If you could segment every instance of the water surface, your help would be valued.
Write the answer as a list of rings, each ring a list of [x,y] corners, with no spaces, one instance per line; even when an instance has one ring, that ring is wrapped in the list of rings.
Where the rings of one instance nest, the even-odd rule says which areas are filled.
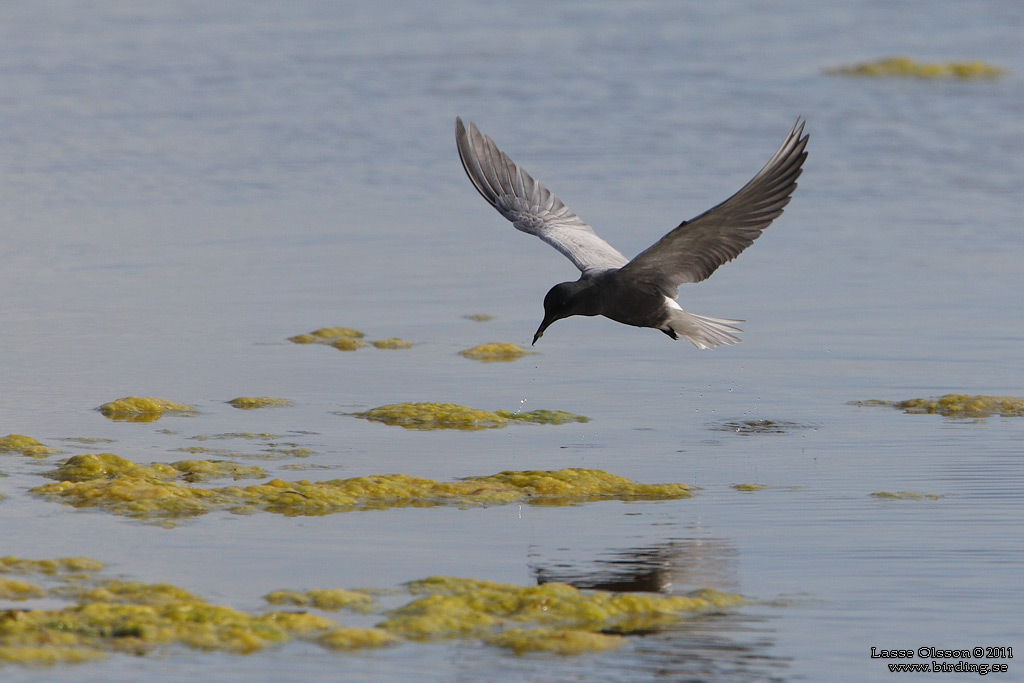
[[[331,478],[397,471],[441,480],[513,469],[598,468],[646,482],[685,482],[702,488],[692,499],[666,502],[353,512],[313,518],[216,513],[167,529],[29,497],[53,463],[3,456],[3,553],[27,557],[88,555],[133,580],[173,582],[220,604],[259,611],[263,593],[280,588],[391,587],[436,573],[523,584],[544,581],[682,592],[706,586],[742,593],[750,605],[632,641],[618,652],[569,658],[517,657],[467,640],[348,655],[298,643],[248,657],[182,652],[48,670],[55,680],[171,680],[200,675],[222,680],[483,680],[884,680],[890,675],[869,648],[1024,646],[1020,616],[1024,419],[955,420],[847,405],[850,400],[910,398],[956,392],[1021,395],[1024,113],[1021,105],[1024,13],[1017,4],[851,3],[428,3],[411,0],[382,6],[359,3],[7,3],[0,11],[0,199],[3,217],[0,433],[28,434],[72,454],[96,449],[61,440],[76,436],[113,439],[102,448],[143,463],[179,460],[196,435],[269,431],[314,452],[310,458],[257,462],[283,478]],[[811,151],[793,203],[752,249],[680,298],[694,312],[746,319],[742,345],[708,352],[605,320],[576,318],[552,325],[534,354],[514,363],[476,364],[456,352],[489,341],[530,342],[547,288],[577,273],[556,251],[510,227],[476,195],[459,166],[452,135],[456,114],[472,120],[627,256],[735,191],[766,161],[798,115],[807,117]],[[590,416],[589,423],[467,432],[406,431],[342,415],[389,402],[452,401],[486,409],[561,409]],[[824,68],[894,54],[937,60],[981,58],[1011,71],[995,83],[847,79],[823,75]],[[416,342],[411,350],[345,352],[286,343],[288,336],[335,324]],[[93,407],[131,393],[190,403],[200,414],[144,424],[107,421]],[[223,403],[239,395],[288,397],[294,407],[242,412]],[[903,490],[939,494],[938,500],[880,500],[870,493]],[[790,426],[780,430],[730,429],[757,420]],[[5,680],[32,679],[38,672],[6,667]],[[742,493],[733,484],[769,485]]]

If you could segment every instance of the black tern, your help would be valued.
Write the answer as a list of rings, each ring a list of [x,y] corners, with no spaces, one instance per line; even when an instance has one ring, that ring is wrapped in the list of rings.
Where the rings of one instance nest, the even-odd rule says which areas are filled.
[[[535,235],[565,255],[582,273],[578,280],[555,285],[544,298],[545,315],[533,339],[534,345],[553,322],[573,315],[602,316],[624,324],[658,329],[675,340],[682,336],[700,349],[739,343],[737,320],[702,316],[682,310],[676,300],[679,284],[701,282],[753,243],[789,203],[806,156],[807,135],[803,135],[804,123],[799,120],[767,164],[741,189],[730,198],[689,221],[684,221],[631,261],[624,257],[546,188],[499,150],[490,137],[483,135],[471,121],[468,129],[456,118],[456,138],[459,155],[467,175],[481,195],[520,231]]]

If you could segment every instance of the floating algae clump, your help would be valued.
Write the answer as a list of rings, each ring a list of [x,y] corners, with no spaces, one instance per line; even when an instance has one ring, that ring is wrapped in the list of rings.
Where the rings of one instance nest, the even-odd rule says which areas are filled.
[[[385,405],[360,413],[353,416],[390,425],[422,430],[447,429],[477,430],[504,427],[511,421],[545,424],[563,424],[571,422],[588,422],[589,418],[564,411],[539,410],[520,413],[506,410],[490,411],[449,403],[411,402]]]
[[[16,579],[9,579],[4,577],[0,577],[0,599],[15,600],[26,600],[30,598],[36,598],[44,596],[43,590],[36,584]]]
[[[121,604],[84,600],[78,604],[58,610],[38,609],[0,613],[0,659],[35,662],[76,661],[89,658],[78,656],[84,652],[95,658],[109,651],[143,654],[162,646],[181,645],[195,649],[247,653],[299,637],[322,634],[337,625],[331,620],[308,614],[272,613],[256,616],[226,607],[211,605],[194,596],[190,599],[162,604]],[[39,653],[36,649],[46,649],[50,654]]]
[[[0,562],[28,573],[41,573],[56,587],[48,589],[24,581],[0,580],[0,598],[23,600],[42,598],[74,602],[61,609],[0,609],[0,662],[34,665],[81,662],[103,657],[112,652],[141,655],[184,647],[203,651],[246,654],[299,639],[330,650],[345,651],[399,644],[404,639],[427,641],[450,638],[483,638],[484,643],[522,653],[537,651],[569,655],[613,649],[625,642],[624,636],[658,630],[692,616],[744,603],[741,596],[705,590],[684,596],[580,590],[560,582],[525,587],[472,579],[433,577],[405,584],[412,601],[383,615],[384,620],[373,628],[351,628],[310,612],[283,611],[255,614],[211,604],[198,595],[170,584],[107,579],[100,576],[53,573],[53,568],[102,567],[102,563],[86,558],[27,560],[8,557]],[[368,591],[327,590],[298,592],[284,590],[265,595],[269,602],[325,609],[370,603]]]
[[[117,514],[141,518],[169,518],[202,515],[211,509],[208,499],[216,496],[214,492],[194,487],[184,486],[172,481],[162,481],[128,477],[117,477],[112,479],[99,479],[79,482],[63,481],[48,483],[29,490],[32,494],[62,501],[77,507],[98,507]]]
[[[335,650],[349,650],[380,647],[391,645],[400,642],[398,638],[380,628],[363,628],[341,627],[329,631],[317,639],[318,643],[325,647]]]
[[[763,490],[769,487],[765,484],[733,484],[732,488],[739,491],[747,492],[751,492]]]
[[[343,337],[329,342],[330,346],[341,351],[354,351],[366,345],[361,339],[345,337]]]
[[[914,399],[895,403],[896,407],[908,413],[921,413],[938,414],[950,417],[983,417],[997,415],[1006,417],[1015,416],[1024,416],[1024,398],[977,395],[947,394],[936,400],[926,399]]]
[[[343,351],[354,351],[366,345],[363,339],[365,333],[352,328],[333,327],[329,328],[322,328],[306,334],[302,334],[290,337],[289,341],[298,344],[326,344]]]
[[[0,438],[0,453],[9,452],[17,452],[30,457],[42,458],[58,451],[48,447],[31,437],[12,433]]]
[[[687,596],[670,596],[640,593],[614,593],[606,591],[582,591],[566,584],[554,583],[526,587],[469,579],[446,577],[432,577],[407,584],[411,593],[425,596],[395,610],[378,627],[414,640],[474,636],[493,636],[494,632],[526,625],[555,630],[564,645],[545,648],[540,635],[521,630],[505,631],[507,638],[498,637],[496,644],[521,652],[530,649],[549,649],[567,654],[595,648],[594,640],[573,636],[568,632],[624,634],[647,631],[676,622],[684,615],[703,612],[744,603],[741,596],[704,590]],[[602,641],[596,649],[609,649],[622,641],[614,639]]]
[[[59,558],[51,560],[34,560],[19,558],[12,556],[0,557],[0,573],[30,574],[35,573],[47,575],[59,575],[87,573],[101,571],[104,565],[101,561],[83,557],[75,557]]]
[[[262,467],[243,465],[229,461],[213,460],[184,460],[170,463],[170,467],[179,472],[182,479],[189,482],[198,482],[210,479],[230,477],[235,480],[263,478],[268,475]]]
[[[215,488],[194,487],[169,479],[183,476],[175,467],[164,465],[142,466],[109,454],[103,456],[76,456],[47,476],[61,480],[30,489],[30,493],[80,507],[98,507],[111,513],[145,519],[164,519],[198,515],[217,510],[245,513],[261,510],[284,515],[321,515],[352,510],[369,510],[395,507],[468,506],[500,505],[515,502],[544,505],[567,505],[603,500],[661,500],[687,498],[692,494],[685,484],[642,484],[598,470],[566,469],[555,471],[508,472],[444,483],[398,473],[315,482],[274,479],[261,484]]]
[[[56,469],[43,475],[50,478],[70,482],[80,482],[101,479],[117,478],[171,480],[180,477],[186,481],[195,482],[213,478],[230,477],[237,479],[266,477],[266,471],[259,467],[242,465],[228,461],[196,460],[184,460],[168,464],[154,463],[149,466],[139,465],[127,459],[108,453],[100,454],[83,454],[69,458]]]
[[[493,320],[494,316],[491,314],[481,313],[476,314],[472,314],[464,315],[463,317],[469,320],[476,322],[487,322]]]
[[[955,394],[947,394],[937,399],[918,398],[898,402],[879,400],[851,401],[850,405],[863,406],[876,406],[883,405],[895,407],[909,414],[937,414],[949,417],[977,418],[994,416],[1011,417],[1024,416],[1024,398],[1017,397]]]
[[[390,338],[383,340],[373,341],[372,344],[376,349],[399,350],[412,348],[414,345],[412,342],[398,338]]]
[[[460,354],[466,358],[483,362],[511,362],[533,352],[523,348],[514,343],[492,342],[461,351]]]
[[[826,74],[877,77],[892,77],[930,79],[980,80],[993,80],[1006,74],[1005,70],[978,60],[963,62],[921,62],[905,56],[895,56],[848,66],[843,66],[826,69]]]
[[[7,557],[0,559],[0,567],[13,568],[22,573],[41,573],[58,582],[56,587],[45,591],[33,584],[0,578],[0,597],[19,600],[43,597],[75,601],[72,605],[59,609],[9,609],[0,611],[0,661],[33,665],[80,662],[102,657],[111,651],[142,655],[159,648],[181,646],[200,650],[247,653],[297,638],[316,641],[337,629],[339,624],[329,619],[311,614],[275,611],[265,614],[251,614],[226,607],[208,604],[203,598],[170,584],[102,579],[74,572],[80,570],[97,571],[103,567],[101,562],[87,558],[62,558],[55,560],[34,560]],[[365,639],[362,645],[353,633],[350,647],[372,647],[373,635]]]
[[[47,666],[59,664],[76,664],[103,658],[105,653],[97,649],[50,644],[39,646],[6,646],[0,645],[0,662],[34,666]],[[0,629],[4,619],[11,618],[9,614],[0,613]],[[0,642],[4,642],[4,638],[0,634]]]
[[[322,328],[309,333],[297,335],[289,338],[291,342],[298,344],[323,344],[332,346],[338,350],[347,351],[354,351],[365,346],[364,333],[353,328],[333,327],[331,328]],[[392,350],[397,349],[407,349],[412,347],[414,343],[398,338],[391,338],[371,342],[375,348]]]
[[[143,397],[129,396],[102,405],[97,409],[107,418],[120,421],[147,422],[158,420],[165,412],[184,414],[195,413],[193,409],[186,405],[154,397]]]
[[[361,339],[365,336],[361,331],[351,328],[333,327],[331,328],[321,328],[310,333],[297,335],[289,338],[289,341],[298,344],[306,344],[317,343],[330,344],[341,339]]]
[[[51,478],[66,481],[87,481],[101,478],[124,477],[142,478],[147,477],[169,479],[177,476],[176,470],[168,465],[158,464],[148,467],[137,464],[129,460],[109,453],[81,454],[67,459],[56,469],[43,475]]]
[[[105,580],[94,586],[75,586],[54,591],[54,593],[66,597],[72,597],[81,602],[97,602],[115,604],[127,604],[164,605],[189,602],[203,602],[202,599],[185,590],[170,584],[162,583],[149,584],[140,582],[116,580]]]
[[[873,497],[884,499],[915,500],[934,499],[939,499],[941,495],[909,491],[887,492],[875,492],[870,495]]]
[[[536,651],[548,652],[560,655],[575,655],[591,652],[598,652],[616,649],[626,642],[624,636],[572,629],[543,628],[531,629],[516,628],[486,637],[484,643],[512,650],[518,655]]]
[[[686,498],[692,495],[690,488],[684,484],[639,484],[628,479],[599,470],[578,468],[568,468],[555,471],[507,471],[488,476],[467,478],[463,481],[508,488],[523,492],[531,504],[558,505],[601,500],[657,500]]]
[[[316,589],[304,592],[284,590],[273,591],[263,597],[270,604],[279,605],[286,604],[304,607],[313,607],[324,610],[338,610],[344,608],[353,609],[357,611],[367,611],[373,608],[373,599],[367,592],[339,589]]]
[[[474,430],[503,427],[507,424],[507,419],[493,412],[450,403],[408,402],[382,406],[360,413],[354,413],[356,417],[411,429],[453,429]]]
[[[294,403],[290,400],[285,398],[265,397],[237,397],[226,402],[236,408],[248,410],[276,406],[289,406]]]
[[[540,424],[565,424],[573,422],[585,423],[590,421],[587,417],[560,410],[538,410],[523,412],[515,412],[507,410],[497,410],[496,414],[506,419],[516,421]]]

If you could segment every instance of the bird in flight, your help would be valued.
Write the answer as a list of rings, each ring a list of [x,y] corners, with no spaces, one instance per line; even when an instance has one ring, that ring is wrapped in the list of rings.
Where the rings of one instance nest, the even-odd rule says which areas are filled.
[[[804,123],[799,120],[770,160],[743,188],[725,201],[689,221],[685,221],[630,261],[604,240],[543,185],[518,166],[471,122],[468,128],[456,118],[456,139],[458,152],[467,175],[481,195],[520,231],[535,235],[562,253],[581,271],[580,279],[555,285],[544,298],[545,315],[533,339],[534,345],[553,322],[573,315],[602,316],[624,324],[658,329],[674,339],[684,337],[700,349],[738,343],[739,320],[709,317],[684,311],[676,301],[679,284],[702,282],[720,266],[738,256],[778,217],[790,200],[806,156],[807,135],[803,135]]]

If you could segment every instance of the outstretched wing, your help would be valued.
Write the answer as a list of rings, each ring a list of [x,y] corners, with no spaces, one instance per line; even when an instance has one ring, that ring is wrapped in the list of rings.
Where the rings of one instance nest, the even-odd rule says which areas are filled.
[[[799,120],[773,157],[745,186],[730,198],[692,220],[681,224],[622,268],[622,273],[654,284],[667,295],[675,298],[679,284],[699,282],[707,278],[721,265],[733,259],[752,243],[773,220],[781,215],[797,185],[796,181],[806,156],[807,135],[803,135],[804,123]]]
[[[621,267],[629,260],[597,235],[593,229],[568,208],[542,184],[536,181],[497,148],[489,137],[481,134],[472,122],[467,129],[458,117],[456,123],[456,138],[459,154],[466,173],[482,196],[519,230],[537,236],[555,248],[568,258],[585,274]]]

